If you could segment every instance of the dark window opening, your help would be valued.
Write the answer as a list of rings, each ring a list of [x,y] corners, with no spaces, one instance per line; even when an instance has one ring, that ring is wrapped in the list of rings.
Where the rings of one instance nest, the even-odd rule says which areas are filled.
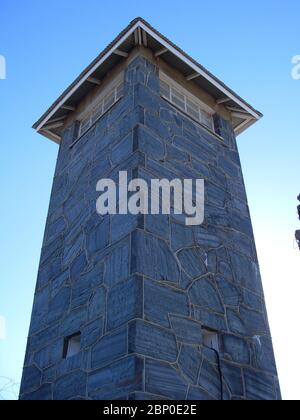
[[[203,339],[203,345],[207,347],[218,352],[219,352],[219,343],[218,334],[217,332],[206,329],[202,329]]]
[[[67,359],[78,354],[81,350],[81,333],[79,332],[71,336],[67,337],[64,339],[63,358]]]

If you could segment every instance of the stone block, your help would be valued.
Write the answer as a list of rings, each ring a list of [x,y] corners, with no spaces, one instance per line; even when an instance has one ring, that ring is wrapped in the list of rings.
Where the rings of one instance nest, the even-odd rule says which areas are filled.
[[[160,400],[164,400],[165,398],[163,397],[148,393],[142,392],[137,392],[130,394],[128,399],[130,400],[128,401],[143,401]]]
[[[192,227],[191,226],[187,226],[172,222],[171,225],[171,246],[174,251],[177,251],[185,247],[191,247],[195,245],[195,241]],[[183,253],[182,260],[185,261],[186,257],[184,256],[190,252],[188,251],[184,252]]]
[[[192,285],[189,291],[189,296],[192,304],[202,307],[205,309],[211,310],[220,314],[224,313],[224,308],[221,301],[217,291],[213,282],[211,279],[206,277],[195,281]]]
[[[146,392],[157,395],[163,396],[170,399],[175,400],[185,400],[187,391],[187,382],[183,379],[175,368],[168,364],[163,362],[159,362],[151,359],[146,359],[145,370],[145,388]]]
[[[63,359],[59,362],[57,363],[56,368],[56,377],[59,378],[65,375],[70,372],[74,371],[78,369],[86,370],[88,367],[89,353],[86,351],[80,351],[80,352],[72,356],[65,359]]]
[[[191,386],[188,393],[187,400],[198,401],[212,401],[217,400],[214,398],[204,390],[201,388],[197,386]]]
[[[97,342],[102,337],[103,333],[103,318],[99,318],[95,320],[84,326],[82,330],[81,345],[83,349],[87,348],[91,346]]]
[[[150,234],[145,233],[141,231],[135,231],[132,236],[132,243],[131,247],[132,251],[132,273],[137,272],[156,280],[179,283],[180,277],[180,273],[177,261],[166,242]]]
[[[187,378],[189,382],[195,385],[197,384],[198,377],[200,368],[202,361],[202,356],[200,352],[197,348],[183,344],[181,347],[179,356],[178,361],[178,365],[181,371]]]
[[[244,395],[244,388],[243,381],[242,372],[241,368],[237,367],[234,365],[224,361],[221,361],[220,366],[222,374],[223,380],[227,386],[229,390],[231,395],[243,397]]]
[[[61,360],[63,353],[63,339],[58,339],[35,353],[34,356],[34,362],[38,368],[43,369],[47,368],[53,365],[59,361]]]
[[[166,329],[160,327],[141,320],[130,322],[129,329],[129,335],[128,339],[129,353],[137,353],[144,356],[148,356],[158,360],[166,361],[172,363],[176,362],[178,353],[177,345],[175,335]]]
[[[274,382],[274,378],[263,373],[255,370],[249,369],[244,369],[245,388],[246,396],[247,400],[276,400],[276,392]]]
[[[71,265],[72,263],[82,250],[83,249],[84,237],[83,233],[79,233],[77,237],[69,243],[65,243],[65,245],[63,253],[63,267],[65,268]]]
[[[169,215],[165,215],[161,214],[157,215],[152,215],[150,214],[145,216],[145,226],[146,230],[156,236],[168,241],[170,240],[170,230]]]
[[[136,106],[134,110],[127,115],[126,114],[120,122],[118,130],[118,134],[121,138],[124,137],[139,124],[144,124],[145,116],[145,112],[144,108],[140,106]]]
[[[165,124],[154,115],[146,110],[145,111],[145,125],[157,136],[165,141],[166,141],[170,142],[171,140],[170,133],[166,124]]]
[[[174,315],[170,315],[170,320],[172,328],[175,333],[177,340],[185,343],[198,345],[202,344],[202,329],[201,324],[191,319],[187,318],[179,317]]]
[[[239,177],[240,173],[239,167],[234,163],[230,160],[223,156],[220,156],[218,159],[218,166],[225,172],[228,177],[235,178]]]
[[[21,385],[20,394],[22,394],[25,392],[31,392],[38,389],[41,385],[41,381],[42,373],[40,369],[33,365],[31,366],[25,367],[23,371],[23,378],[24,378]]]
[[[69,285],[70,281],[69,271],[66,271],[64,272],[53,279],[51,283],[51,296],[52,298],[60,291],[62,287]]]
[[[106,290],[103,286],[98,288],[97,288],[93,293],[89,302],[88,309],[88,319],[91,321],[105,314],[106,308]]]
[[[220,373],[217,367],[206,360],[204,360],[201,367],[199,376],[198,385],[210,394],[214,398],[217,400],[221,400],[222,390],[222,385]]]
[[[254,293],[247,289],[243,289],[242,291],[243,299],[243,304],[250,309],[257,311],[262,312],[264,307],[263,300],[261,296],[255,293]]]
[[[211,177],[211,176],[208,165],[207,165],[203,162],[195,158],[197,157],[193,156],[192,157],[191,162],[192,160],[192,166],[198,173],[198,178],[203,179],[210,179]]]
[[[130,265],[130,242],[128,238],[120,243],[112,250],[110,254],[106,260],[106,268],[104,278],[104,282],[106,286],[110,288],[116,285],[116,284],[125,280],[129,277]]]
[[[142,107],[146,110],[157,115],[158,114],[159,106],[159,97],[151,90],[142,84],[138,84],[134,87],[135,103],[137,105],[143,106]]]
[[[60,334],[64,336],[65,337],[67,337],[81,330],[82,327],[87,321],[88,312],[86,307],[80,307],[80,308],[70,311],[67,316],[63,318],[60,329]]]
[[[194,316],[196,320],[202,323],[202,325],[213,330],[227,332],[227,325],[226,320],[224,315],[218,314],[214,312],[208,311],[204,309],[195,306],[193,309]]]
[[[99,341],[93,347],[91,355],[91,369],[94,370],[98,368],[102,367],[111,363],[127,354],[127,327],[117,331],[112,334],[106,335]]]
[[[30,337],[30,349],[38,350],[43,347],[50,343],[52,341],[58,336],[59,328],[59,324],[56,324],[46,328],[35,334]]]
[[[109,217],[105,217],[101,223],[97,226],[95,228],[92,232],[89,233],[86,239],[86,248],[89,256],[100,251],[108,245],[109,241],[110,220]]]
[[[144,290],[144,313],[145,319],[168,328],[170,327],[169,314],[178,315],[189,317],[189,305],[187,297],[185,293],[177,289],[154,282],[150,281],[145,281]]]
[[[69,287],[64,287],[50,300],[49,305],[49,307],[47,319],[49,324],[50,323],[55,322],[59,320],[68,312],[70,303],[71,295],[71,288]]]
[[[133,137],[132,133],[129,133],[125,138],[120,141],[117,145],[112,148],[111,153],[111,160],[113,164],[113,165],[117,165],[127,159],[133,151]]]
[[[110,110],[107,115],[107,124],[109,128],[113,126],[120,125],[121,125],[122,118],[127,115],[132,113],[133,111],[134,103],[134,99],[132,95],[128,94],[123,96],[123,98],[116,103]]]
[[[107,301],[107,329],[110,330],[117,328],[131,320],[137,318],[141,318],[143,315],[143,286],[142,279],[138,276],[133,276],[127,281],[118,284],[109,291]]]
[[[223,345],[223,351],[224,355],[234,362],[243,365],[249,365],[251,362],[251,358],[249,346],[248,342],[244,339],[233,335],[225,334],[222,339]]]
[[[268,327],[267,327],[263,313],[256,312],[242,306],[240,308],[240,313],[241,317],[244,321],[247,329],[250,333],[251,336],[256,335],[262,334],[263,335],[267,333],[268,331]]]
[[[126,399],[128,394],[137,391],[142,391],[143,385],[143,374],[144,362],[141,358],[132,355],[113,363],[108,366],[92,372],[89,374],[88,383],[88,396],[93,399],[99,400],[103,400]]]
[[[120,215],[119,214],[111,216],[111,240],[113,243],[123,238],[132,232],[138,227],[139,223],[139,216],[130,214],[124,215]]]
[[[238,231],[243,233],[249,237],[253,237],[253,233],[251,221],[249,216],[248,215],[245,217],[240,214],[241,213],[234,210],[231,210],[230,217],[230,224],[232,228]]]
[[[169,162],[175,161],[180,162],[188,163],[190,159],[189,154],[173,146],[174,145],[167,144],[166,147],[166,161]],[[203,164],[199,162],[200,164],[198,167],[196,164],[196,169],[199,173],[200,171],[200,165],[202,165]]]
[[[227,316],[229,327],[232,332],[251,337],[255,335],[266,334],[267,332],[267,328],[263,314],[258,312],[252,311],[248,309],[241,306],[239,312],[239,313],[233,310],[229,309],[227,311]]]
[[[66,223],[65,219],[62,217],[61,217],[57,219],[57,220],[50,224],[47,230],[47,240],[50,241],[63,234],[67,226]]]
[[[181,149],[185,152],[186,152],[200,160],[201,160],[206,163],[211,162],[213,158],[214,159],[211,153],[207,153],[207,151],[202,147],[195,143],[193,140],[187,139],[187,135],[188,131],[185,131],[185,136],[175,136],[173,140],[173,144],[180,149]]]
[[[224,277],[218,275],[215,277],[218,290],[225,305],[232,306],[239,306],[240,303],[242,303],[242,298],[241,294],[240,289],[235,286],[235,285],[224,278]]]
[[[249,331],[247,331],[247,326],[246,328],[245,322],[241,317],[238,311],[233,309],[227,308],[226,312],[228,323],[228,325],[230,332],[238,334],[245,336],[249,336],[251,335]]]
[[[87,267],[88,263],[85,252],[82,252],[81,254],[77,256],[73,262],[70,267],[70,272],[71,282],[72,282],[85,272],[85,271]]]
[[[266,372],[268,372],[276,376],[277,376],[276,362],[274,357],[273,346],[271,338],[264,336],[256,336],[253,341],[255,354],[256,364],[258,368]]]
[[[47,285],[53,278],[57,278],[61,273],[62,269],[62,263],[61,258],[55,258],[51,260],[45,265],[41,265],[39,271],[38,277],[37,284],[38,289],[41,289]]]
[[[213,165],[209,165],[209,175],[210,173],[209,179],[215,184],[226,191],[228,187],[227,184],[227,179],[225,173],[218,167]]]
[[[139,150],[144,153],[149,158],[160,161],[160,160],[164,159],[165,155],[165,147],[163,141],[156,136],[151,133],[147,128],[142,126],[138,126],[135,130],[134,135],[134,149]]]
[[[100,286],[103,282],[104,270],[104,266],[102,263],[98,263],[93,267],[80,276],[75,278],[73,282],[72,289],[71,308],[73,309],[77,308],[81,306],[87,305],[93,294],[93,290],[98,286]]]
[[[68,374],[60,378],[55,382],[53,392],[53,396],[54,400],[67,400],[73,397],[85,397],[86,393],[87,374],[80,370]]]
[[[224,208],[226,201],[227,196],[225,191],[209,181],[205,181],[205,202],[214,206],[221,207],[219,208]]]
[[[51,383],[55,381],[56,379],[56,366],[53,366],[49,368],[44,370],[42,376],[42,384],[49,383]]]
[[[215,234],[210,233],[203,228],[198,226],[196,226],[194,230],[195,232],[195,240],[196,244],[200,246],[201,248],[208,249],[219,248],[222,244],[222,243],[218,236],[214,235]]]
[[[98,181],[108,176],[109,172],[111,171],[112,167],[110,159],[110,155],[106,152],[101,155],[101,156],[96,158],[91,169],[90,173],[89,182],[93,189],[95,190],[97,185]]]
[[[20,395],[20,400],[35,401],[40,400],[44,401],[48,401],[53,399],[52,388],[52,384],[45,384],[35,391]]]
[[[191,278],[195,279],[202,276],[207,272],[207,268],[205,263],[206,255],[202,249],[198,247],[194,247],[192,248],[186,248],[179,251],[177,255],[180,262],[182,268]]]

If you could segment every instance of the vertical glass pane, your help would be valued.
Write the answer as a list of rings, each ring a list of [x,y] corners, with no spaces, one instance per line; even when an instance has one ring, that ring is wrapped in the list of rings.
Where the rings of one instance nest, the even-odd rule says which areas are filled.
[[[174,104],[175,104],[183,110],[185,110],[185,99],[184,95],[183,95],[177,90],[173,88],[172,87],[171,94],[171,99]]]
[[[103,112],[105,112],[114,104],[115,100],[115,93],[114,91],[112,92],[104,99]]]
[[[82,120],[80,127],[79,134],[80,135],[81,135],[87,131],[90,126],[90,118],[85,118],[87,119]]]
[[[203,110],[201,110],[201,119],[203,124],[211,129],[213,129],[213,123],[212,116],[210,114]]]
[[[160,83],[160,91],[161,95],[167,99],[171,100],[170,99],[170,86],[168,84],[161,80]]]
[[[94,110],[92,117],[92,122],[94,123],[103,113],[103,102],[101,102],[101,103],[97,105],[97,106]]]
[[[200,121],[199,113],[198,109],[196,112],[192,107],[191,109],[188,105],[187,108],[187,112],[190,116],[198,121]]]
[[[123,82],[119,84],[116,89],[116,100],[120,99],[123,95]]]
[[[187,113],[197,120],[200,121],[200,110],[198,105],[192,101],[188,99],[187,100]]]

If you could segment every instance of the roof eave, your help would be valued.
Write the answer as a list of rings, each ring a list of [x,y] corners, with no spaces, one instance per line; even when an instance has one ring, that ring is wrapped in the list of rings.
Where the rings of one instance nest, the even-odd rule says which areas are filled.
[[[263,115],[240,97],[226,85],[174,44],[152,27],[143,18],[135,18],[103,51],[74,81],[52,105],[33,126],[35,130],[59,144],[59,136],[48,130],[47,133],[44,129],[45,124],[51,122],[51,118],[63,107],[72,96],[103,63],[139,28],[144,31],[163,47],[173,54],[187,65],[188,65],[192,72],[206,79],[208,83],[218,90],[220,94],[232,101],[244,112],[248,114],[247,119],[245,116],[245,124],[235,133],[238,135],[260,119]]]

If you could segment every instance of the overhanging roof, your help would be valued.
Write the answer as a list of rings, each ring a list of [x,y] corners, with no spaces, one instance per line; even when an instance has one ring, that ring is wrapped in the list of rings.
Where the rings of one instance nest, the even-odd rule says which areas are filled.
[[[223,104],[231,113],[235,131],[237,135],[261,118],[262,114],[255,109],[206,69],[155,29],[147,22],[139,17],[132,21],[101,53],[76,79],[51,106],[33,126],[41,134],[59,143],[61,130],[64,124],[64,120],[74,111],[81,100],[104,78],[107,72],[127,57],[131,50],[138,45],[143,45],[153,51],[154,57],[162,56],[167,63],[181,72],[187,80],[191,80],[212,95],[219,104]]]

